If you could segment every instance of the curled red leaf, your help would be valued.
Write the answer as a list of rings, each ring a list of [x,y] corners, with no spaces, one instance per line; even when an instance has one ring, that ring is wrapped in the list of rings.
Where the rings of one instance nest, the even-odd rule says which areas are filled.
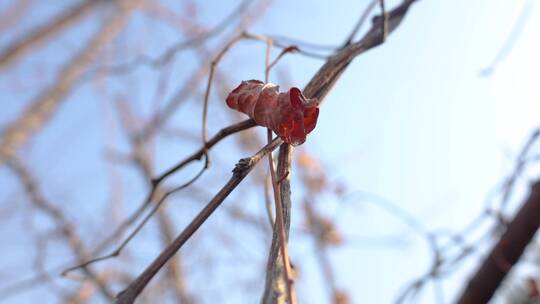
[[[319,112],[317,100],[313,99],[306,99],[298,88],[292,87],[288,92],[279,92],[279,86],[270,83],[266,83],[256,80],[244,81],[228,95],[226,102],[229,107],[244,113],[256,121],[256,123],[271,129],[287,143],[294,145],[302,144],[306,140],[306,136],[315,128]]]

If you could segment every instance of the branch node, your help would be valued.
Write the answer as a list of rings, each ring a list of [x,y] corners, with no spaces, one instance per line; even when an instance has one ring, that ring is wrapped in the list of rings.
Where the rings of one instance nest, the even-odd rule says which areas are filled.
[[[246,158],[241,158],[235,166],[235,167],[232,171],[234,176],[238,176],[241,175],[252,166],[252,158],[248,158],[250,157]]]

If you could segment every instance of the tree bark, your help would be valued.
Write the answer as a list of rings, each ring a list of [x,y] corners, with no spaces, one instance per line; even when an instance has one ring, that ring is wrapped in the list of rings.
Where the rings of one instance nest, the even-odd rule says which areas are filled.
[[[287,298],[286,287],[283,274],[284,266],[282,257],[280,253],[279,226],[274,224],[273,233],[266,273],[266,283],[261,303],[266,304],[285,303]],[[283,221],[287,240],[288,240],[291,220],[291,198],[290,179],[292,151],[292,146],[288,144],[282,144],[279,152],[277,172],[278,177],[287,176],[279,183],[281,200],[283,211]]]
[[[530,196],[507,227],[506,231],[492,250],[476,273],[470,280],[466,288],[457,303],[462,304],[468,304],[487,303],[492,297],[508,273],[517,262],[527,246],[533,238],[540,225],[540,181],[532,185]]]

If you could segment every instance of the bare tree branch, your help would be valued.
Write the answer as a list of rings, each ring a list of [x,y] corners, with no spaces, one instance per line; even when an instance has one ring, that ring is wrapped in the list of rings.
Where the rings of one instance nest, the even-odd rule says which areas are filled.
[[[182,261],[181,256],[182,255],[178,254],[174,257],[172,257],[167,267],[167,271],[168,275],[173,283],[176,296],[180,303],[185,304],[191,304],[195,303],[192,296],[189,293],[187,289],[185,277],[182,268]],[[158,219],[159,223],[163,236],[163,241],[166,246],[174,241],[173,223],[172,223],[166,210],[166,208],[161,208],[158,213]]]
[[[526,247],[531,241],[540,226],[540,182],[536,182],[531,188],[531,192],[528,198],[509,225],[505,232],[500,238],[498,242],[488,255],[479,269],[470,280],[466,288],[459,299],[458,304],[488,303],[503,280],[518,260],[524,251]]]
[[[291,220],[291,201],[290,176],[292,152],[292,146],[284,143],[280,148],[278,159],[277,175],[283,177],[279,184],[280,203],[282,208],[278,211],[276,207],[276,224],[274,225],[272,241],[267,265],[265,289],[262,298],[261,303],[266,304],[272,304],[277,303],[284,304],[289,297],[287,296],[288,288],[287,286],[293,282],[284,282],[284,271],[290,271],[285,269],[288,261],[285,261],[283,257],[287,257],[287,254],[280,254],[280,250],[282,241],[281,238],[284,237],[288,240]],[[280,215],[278,212],[280,212],[282,217],[282,230],[277,222]],[[290,300],[292,303],[296,302],[293,294],[293,298]],[[283,232],[285,236],[280,235]],[[289,280],[292,277],[287,276]]]
[[[130,13],[140,0],[135,1],[123,0],[118,2],[118,12],[111,16],[78,55],[75,56],[61,71],[53,85],[44,90],[35,100],[31,101],[30,106],[26,108],[19,118],[12,123],[5,131],[0,142],[0,163],[14,156],[17,149],[25,143],[42,127],[50,120],[67,96],[87,65],[90,64],[97,52],[117,35],[127,21]],[[87,1],[91,3],[100,1]]]
[[[22,38],[0,54],[0,70],[8,68],[13,63],[22,56],[27,53],[33,48],[39,45],[81,19],[90,13],[93,9],[99,5],[108,2],[104,0],[83,0],[75,6],[67,10],[47,24],[39,27],[37,30]]]
[[[18,1],[14,1],[14,3],[0,15],[0,32],[5,32],[7,28],[13,25],[26,11],[27,7],[31,4],[31,0],[22,0]]]

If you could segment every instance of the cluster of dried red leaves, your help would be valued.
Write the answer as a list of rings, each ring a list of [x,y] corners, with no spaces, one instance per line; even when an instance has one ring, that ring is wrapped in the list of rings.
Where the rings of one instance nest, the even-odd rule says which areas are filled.
[[[307,135],[315,128],[319,112],[318,103],[315,99],[309,99],[305,98],[299,89],[295,87],[286,92],[279,92],[279,86],[270,83],[266,83],[256,80],[244,81],[229,94],[226,100],[227,105],[233,109],[237,110],[246,114],[253,119],[258,124],[266,127],[272,130],[286,142],[292,145],[299,145],[305,142]]]

